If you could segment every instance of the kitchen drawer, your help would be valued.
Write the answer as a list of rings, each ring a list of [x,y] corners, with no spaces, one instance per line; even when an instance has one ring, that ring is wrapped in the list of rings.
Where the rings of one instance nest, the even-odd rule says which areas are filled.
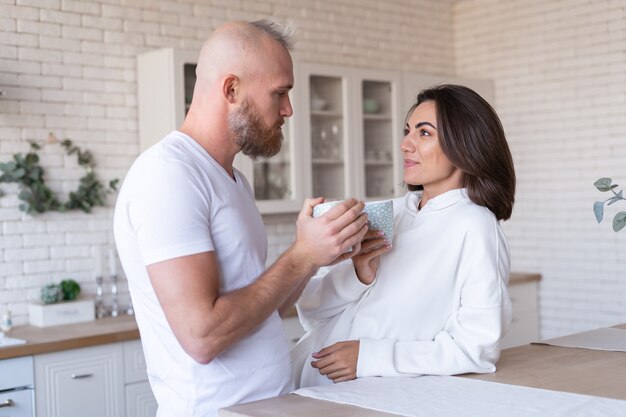
[[[35,390],[37,413],[37,417],[118,417],[124,415],[123,361],[123,350],[121,344],[117,343],[44,354],[35,356]]]
[[[147,381],[148,377],[144,354],[140,340],[135,340],[129,341],[123,343],[124,357],[124,363],[125,367],[124,372],[124,380],[125,384],[143,381]]]
[[[32,387],[34,382],[33,360],[32,356],[25,356],[10,359],[0,360],[0,391],[10,389],[27,386]]]
[[[0,393],[0,417],[34,417],[33,393],[32,389],[22,389],[22,390],[3,392]]]

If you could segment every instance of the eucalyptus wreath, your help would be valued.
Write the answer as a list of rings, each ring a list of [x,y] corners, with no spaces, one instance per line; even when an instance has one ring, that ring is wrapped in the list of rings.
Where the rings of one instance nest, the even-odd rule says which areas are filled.
[[[40,163],[39,152],[41,145],[31,141],[29,152],[25,154],[21,153],[14,154],[12,161],[0,163],[0,183],[18,183],[18,197],[22,202],[19,206],[20,210],[29,214],[37,214],[49,211],[58,211],[63,212],[71,210],[80,210],[89,213],[94,206],[105,206],[106,195],[116,190],[118,179],[111,180],[107,188],[99,180],[94,171],[95,164],[93,156],[89,150],[83,151],[69,139],[65,139],[59,143],[68,156],[76,154],[78,165],[85,169],[85,174],[80,178],[78,187],[75,191],[70,192],[68,201],[62,203],[50,188],[46,185],[44,177],[44,170]],[[49,142],[55,142],[57,138],[51,133],[49,137]],[[0,196],[4,195],[0,190]]]

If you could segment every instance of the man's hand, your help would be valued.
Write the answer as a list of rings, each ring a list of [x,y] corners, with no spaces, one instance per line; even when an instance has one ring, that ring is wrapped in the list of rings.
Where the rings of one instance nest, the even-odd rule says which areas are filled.
[[[321,375],[325,375],[335,383],[351,380],[356,378],[356,373],[359,350],[359,340],[352,340],[337,343],[321,350],[313,355],[316,361],[311,362],[311,366],[318,369]]]
[[[292,249],[311,262],[313,268],[333,264],[350,258],[360,250],[360,243],[363,239],[368,229],[367,222],[367,214],[363,212],[364,203],[354,199],[349,199],[335,206],[324,215],[317,218],[312,218],[313,206],[323,202],[322,198],[306,199],[297,221],[296,241]],[[347,252],[351,247],[352,251]]]
[[[353,264],[354,264],[357,276],[363,284],[368,285],[374,282],[380,261],[381,255],[391,249],[391,244],[384,239],[384,232],[376,230],[369,230],[361,243],[361,249],[359,253],[352,257]]]

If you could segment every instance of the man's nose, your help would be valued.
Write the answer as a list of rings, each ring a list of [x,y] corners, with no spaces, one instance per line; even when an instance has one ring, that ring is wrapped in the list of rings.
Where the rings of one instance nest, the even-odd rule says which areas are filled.
[[[293,114],[293,110],[289,96],[290,95],[286,95],[285,101],[284,101],[282,106],[281,107],[281,116],[286,117],[291,117]]]

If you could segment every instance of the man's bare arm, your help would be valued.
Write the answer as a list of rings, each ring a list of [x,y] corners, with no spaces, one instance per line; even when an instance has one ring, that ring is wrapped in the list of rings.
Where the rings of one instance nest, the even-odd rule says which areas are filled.
[[[312,219],[311,214],[315,200],[308,200],[298,219],[296,242],[269,269],[250,285],[226,294],[219,295],[219,270],[214,252],[207,252],[173,259],[148,266],[148,271],[151,281],[169,324],[182,347],[198,363],[208,363],[220,353],[247,335],[288,299],[290,295],[311,277],[319,266],[329,264],[344,256],[346,249],[359,244],[367,230],[366,216],[362,214],[363,203],[351,200],[341,204],[338,209],[323,218]]]

